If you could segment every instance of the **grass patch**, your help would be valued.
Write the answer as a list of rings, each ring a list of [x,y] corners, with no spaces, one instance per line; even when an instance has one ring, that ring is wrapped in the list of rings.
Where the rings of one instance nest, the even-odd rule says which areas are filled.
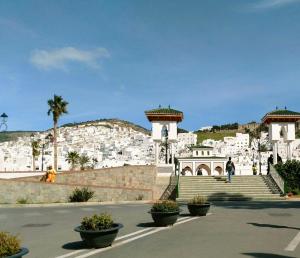
[[[204,141],[203,140],[209,139],[218,140],[223,140],[224,137],[234,137],[236,134],[237,130],[225,130],[227,131],[210,132],[197,132],[197,143],[200,144]]]

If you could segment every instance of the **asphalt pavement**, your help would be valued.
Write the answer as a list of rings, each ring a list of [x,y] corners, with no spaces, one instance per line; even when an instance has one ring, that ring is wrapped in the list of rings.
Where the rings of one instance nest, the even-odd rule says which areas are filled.
[[[274,202],[224,202],[214,203],[206,217],[190,217],[185,206],[182,206],[182,215],[174,226],[163,228],[154,227],[150,214],[146,213],[150,210],[151,204],[125,204],[69,207],[69,206],[50,207],[0,208],[0,230],[18,234],[22,240],[23,245],[29,248],[30,252],[26,257],[43,258],[82,258],[89,257],[94,258],[98,257],[109,258],[142,258],[207,257],[223,257],[227,258],[244,257],[276,257],[274,258],[300,257],[300,202],[282,201]],[[124,228],[120,230],[118,237],[113,246],[103,249],[87,249],[83,246],[79,234],[72,229],[79,224],[82,218],[99,212],[106,212],[111,213],[115,221],[123,224]]]

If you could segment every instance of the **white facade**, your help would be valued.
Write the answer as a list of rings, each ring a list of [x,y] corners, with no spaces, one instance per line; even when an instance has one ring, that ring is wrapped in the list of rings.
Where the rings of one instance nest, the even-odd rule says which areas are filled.
[[[171,141],[176,141],[177,139],[177,122],[171,121],[153,121],[152,124],[152,139],[155,141],[161,141],[162,137],[162,130],[164,126],[167,128],[168,132],[168,140]]]

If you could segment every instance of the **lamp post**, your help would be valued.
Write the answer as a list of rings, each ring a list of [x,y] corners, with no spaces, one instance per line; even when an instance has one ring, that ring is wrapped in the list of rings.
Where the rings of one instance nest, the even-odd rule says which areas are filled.
[[[253,158],[252,156],[253,166],[254,166],[255,161],[254,160],[255,152],[255,148],[254,147],[252,148]]]
[[[168,130],[166,126],[165,125],[162,129],[162,141],[165,145],[165,163],[168,164]]]
[[[261,176],[261,148],[260,137],[258,140],[258,147],[259,161],[259,173]]]
[[[7,131],[7,127],[8,129],[7,124],[8,117],[6,113],[2,113],[2,115],[0,117],[1,117],[0,130],[1,131]],[[1,130],[2,126],[3,128],[5,129]]]

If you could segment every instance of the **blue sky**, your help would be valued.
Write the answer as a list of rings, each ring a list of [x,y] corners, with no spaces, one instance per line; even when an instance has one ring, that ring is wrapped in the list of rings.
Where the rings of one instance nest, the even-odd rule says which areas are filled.
[[[300,111],[300,0],[207,0],[169,1],[151,0],[121,1],[80,0],[22,1],[0,0],[0,113],[5,112],[9,115],[8,130],[43,130],[52,127],[52,120],[47,115],[47,100],[55,94],[60,95],[69,102],[69,114],[62,117],[59,124],[105,118],[118,118],[127,120],[150,128],[150,124],[144,116],[144,110],[155,108],[160,104],[184,111],[185,118],[180,127],[190,130],[195,130],[202,126],[232,122],[244,123],[254,120],[259,121],[264,114],[277,106]]]

